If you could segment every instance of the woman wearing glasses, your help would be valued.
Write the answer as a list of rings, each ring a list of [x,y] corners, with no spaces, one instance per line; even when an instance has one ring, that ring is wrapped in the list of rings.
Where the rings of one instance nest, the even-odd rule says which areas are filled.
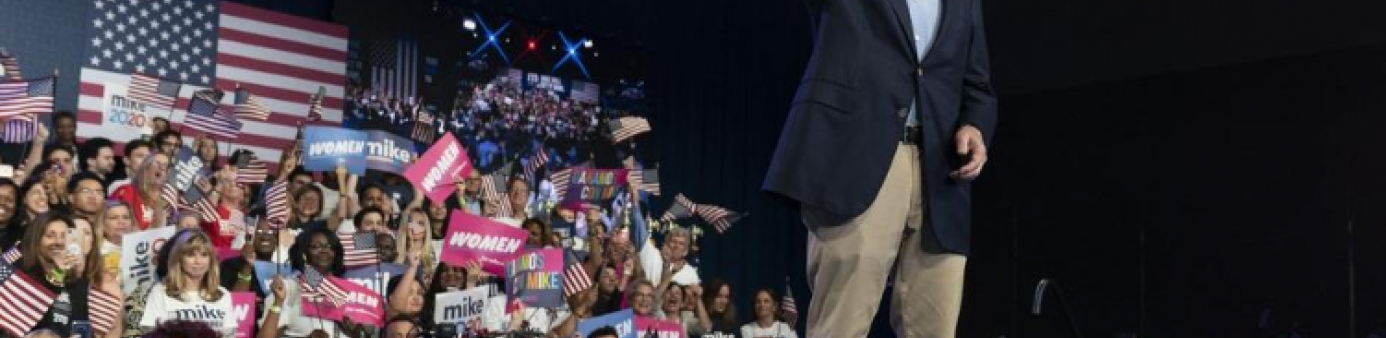
[[[298,281],[288,281],[276,276],[271,285],[257,336],[261,338],[290,337],[341,337],[360,338],[365,336],[366,331],[365,327],[345,319],[340,322],[303,315],[307,307],[332,306],[318,296],[312,298],[316,301],[308,302],[303,299]],[[341,277],[345,271],[343,247],[334,233],[324,228],[304,229],[290,249],[290,260],[292,268],[297,271],[307,272],[309,268],[319,272],[324,276]]]

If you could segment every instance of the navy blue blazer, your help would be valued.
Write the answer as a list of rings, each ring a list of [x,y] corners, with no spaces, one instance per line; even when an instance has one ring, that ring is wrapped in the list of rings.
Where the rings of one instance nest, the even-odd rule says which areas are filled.
[[[970,248],[971,183],[950,178],[948,174],[966,162],[957,154],[955,136],[961,125],[977,126],[989,145],[997,120],[997,101],[992,88],[980,0],[942,0],[939,28],[927,55],[920,62],[913,45],[911,25],[906,0],[810,0],[814,38],[813,51],[794,99],[762,189],[796,201],[801,207],[814,208],[845,219],[859,215],[869,207],[883,182],[903,133],[910,101],[914,100],[919,108],[924,139],[920,142],[928,219],[945,250],[967,254]]]

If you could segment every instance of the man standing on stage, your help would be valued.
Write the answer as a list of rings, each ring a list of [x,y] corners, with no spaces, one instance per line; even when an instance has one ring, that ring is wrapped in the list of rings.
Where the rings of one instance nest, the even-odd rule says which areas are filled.
[[[807,338],[859,338],[867,335],[888,278],[894,275],[891,321],[900,337],[954,337],[961,305],[964,270],[970,242],[970,181],[979,176],[987,159],[987,145],[997,121],[997,102],[991,84],[980,0],[809,0],[815,44],[765,181],[764,189],[798,202],[808,230],[808,279],[814,295],[807,314]]]

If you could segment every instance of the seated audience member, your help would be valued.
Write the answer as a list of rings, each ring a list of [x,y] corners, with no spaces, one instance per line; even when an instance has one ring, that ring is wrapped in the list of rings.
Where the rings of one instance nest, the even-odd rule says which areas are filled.
[[[795,331],[785,323],[778,320],[776,316],[778,305],[775,293],[769,289],[760,289],[755,292],[753,301],[754,315],[755,321],[741,326],[741,338],[797,338]]]

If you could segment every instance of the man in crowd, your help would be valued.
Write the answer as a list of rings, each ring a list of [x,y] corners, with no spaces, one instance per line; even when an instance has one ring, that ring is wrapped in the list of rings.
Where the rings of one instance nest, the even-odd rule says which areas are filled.
[[[84,142],[79,152],[79,162],[82,170],[94,174],[100,178],[104,185],[108,185],[115,180],[115,172],[116,162],[113,144],[109,139],[99,137],[90,139]]]
[[[98,218],[104,206],[105,186],[99,176],[90,172],[81,172],[72,176],[68,183],[68,200],[71,202],[73,215],[79,217],[84,218],[95,224],[98,223]]]
[[[76,151],[78,142],[76,134],[77,124],[75,116],[71,111],[61,111],[54,114],[53,118],[53,122],[55,133],[55,140],[53,144],[53,148],[65,148],[72,152]]]

